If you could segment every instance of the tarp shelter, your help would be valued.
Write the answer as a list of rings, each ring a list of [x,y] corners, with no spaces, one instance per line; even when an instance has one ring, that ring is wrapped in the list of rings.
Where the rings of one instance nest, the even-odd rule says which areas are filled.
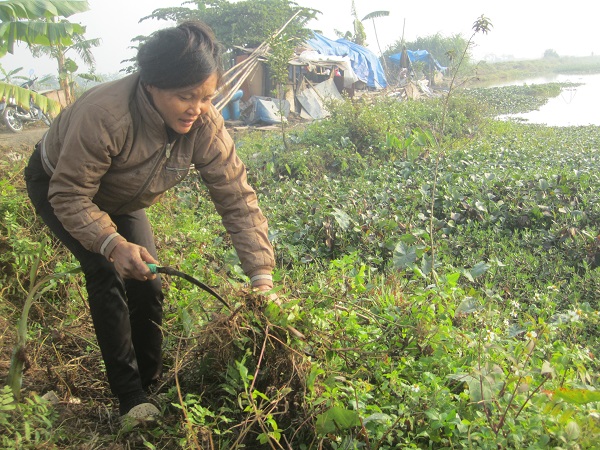
[[[313,33],[313,37],[307,41],[307,45],[322,55],[344,57],[348,57],[353,71],[357,78],[362,81],[370,88],[381,89],[387,87],[387,81],[379,58],[372,52],[366,48],[345,39],[331,40],[317,33]]]
[[[405,50],[407,56],[410,62],[413,63],[421,61],[431,65],[441,72],[445,72],[447,68],[442,66],[427,50],[419,50],[413,51],[409,50]],[[403,52],[399,52],[388,57],[394,63],[402,65],[402,58]]]
[[[290,62],[291,65],[298,66],[307,66],[312,69],[314,67],[338,67],[343,73],[343,86],[346,88],[351,88],[352,86],[358,79],[352,68],[350,59],[346,56],[329,55],[325,55],[313,50],[307,50],[294,57]]]
[[[332,41],[317,33],[313,33],[313,37],[304,43],[302,52],[294,56],[290,61],[289,79],[285,90],[286,102],[281,106],[277,100],[267,96],[270,91],[267,87],[269,78],[268,72],[261,63],[257,67],[262,70],[253,69],[254,73],[242,86],[243,95],[241,119],[248,124],[262,123],[271,124],[280,123],[289,113],[291,108],[303,118],[320,119],[329,116],[326,106],[330,100],[342,99],[340,93],[343,88],[352,89],[357,81],[363,81],[369,88],[380,89],[388,86],[379,58],[370,50],[346,40]]]

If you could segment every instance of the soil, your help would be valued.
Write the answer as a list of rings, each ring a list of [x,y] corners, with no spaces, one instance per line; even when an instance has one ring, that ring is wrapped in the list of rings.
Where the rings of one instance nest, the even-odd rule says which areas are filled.
[[[15,133],[7,129],[6,127],[0,128],[0,161],[14,161],[23,159],[28,157],[31,153],[35,144],[39,141],[48,128],[45,125],[39,124],[32,125],[24,128],[20,133]]]

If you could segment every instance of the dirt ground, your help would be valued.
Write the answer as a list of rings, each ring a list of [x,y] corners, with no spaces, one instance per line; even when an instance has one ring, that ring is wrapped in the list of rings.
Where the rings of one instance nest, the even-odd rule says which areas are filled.
[[[40,140],[44,133],[48,128],[43,125],[33,125],[25,128],[19,133],[12,132],[5,128],[0,128],[0,159],[4,160],[6,159],[13,160],[27,157],[32,151],[35,144]]]
[[[6,129],[0,129],[0,146],[4,149],[9,148],[33,147],[41,138],[48,128],[44,126],[30,126],[32,127],[27,127],[19,133],[14,133]]]

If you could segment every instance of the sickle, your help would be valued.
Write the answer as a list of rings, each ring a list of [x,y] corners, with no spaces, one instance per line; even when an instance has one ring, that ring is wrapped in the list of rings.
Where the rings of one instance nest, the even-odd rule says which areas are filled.
[[[171,267],[161,266],[154,264],[147,264],[148,267],[153,274],[161,273],[173,276],[177,276],[182,278],[194,284],[210,294],[220,301],[224,305],[230,310],[232,309],[230,305],[215,291],[212,288],[191,276],[183,272],[177,270]]]

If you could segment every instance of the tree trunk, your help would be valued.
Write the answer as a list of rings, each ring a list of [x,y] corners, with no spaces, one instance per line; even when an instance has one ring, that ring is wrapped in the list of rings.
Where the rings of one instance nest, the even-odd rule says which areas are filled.
[[[282,140],[286,151],[289,151],[287,140],[284,112],[283,108],[283,103],[285,99],[285,89],[282,83],[278,83],[277,88],[277,92],[279,100],[279,109],[281,122],[281,126]]]
[[[65,66],[65,55],[62,49],[54,47],[57,53],[56,59],[58,64],[59,82],[61,90],[63,90],[65,97],[66,104],[69,105],[74,101],[68,72]]]

